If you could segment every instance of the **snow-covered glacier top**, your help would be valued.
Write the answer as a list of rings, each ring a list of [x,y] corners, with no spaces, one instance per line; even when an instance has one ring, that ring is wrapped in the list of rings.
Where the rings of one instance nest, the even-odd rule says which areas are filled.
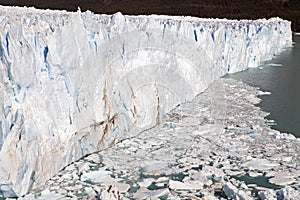
[[[0,5],[0,99],[1,110],[0,133],[0,194],[7,196],[21,195],[42,184],[66,165],[85,155],[105,148],[119,140],[133,136],[159,123],[162,116],[179,104],[190,100],[205,89],[215,80],[223,75],[255,67],[292,45],[292,36],[290,22],[278,18],[255,20],[202,19],[191,17],[160,16],[156,15],[144,16],[125,16],[120,13],[112,15],[98,15],[91,12],[75,12],[40,10],[32,8],[4,7]]]

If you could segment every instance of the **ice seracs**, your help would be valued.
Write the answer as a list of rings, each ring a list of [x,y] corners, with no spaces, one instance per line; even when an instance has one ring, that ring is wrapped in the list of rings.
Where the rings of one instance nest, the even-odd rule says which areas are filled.
[[[34,188],[41,185],[65,166],[87,154],[103,149],[125,138],[134,136],[160,122],[161,117],[179,104],[188,101],[208,87],[210,83],[227,73],[231,73],[257,66],[292,45],[290,22],[277,18],[252,21],[248,20],[243,21],[220,19],[202,19],[190,17],[150,16],[125,16],[120,13],[112,15],[98,15],[91,12],[74,12],[42,10],[31,8],[5,7],[0,6],[0,78],[1,97],[0,156],[0,187],[6,190],[5,196],[22,195]]]

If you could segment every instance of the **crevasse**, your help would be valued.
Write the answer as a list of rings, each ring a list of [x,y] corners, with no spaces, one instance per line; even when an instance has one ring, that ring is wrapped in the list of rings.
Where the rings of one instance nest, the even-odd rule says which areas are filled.
[[[232,73],[257,66],[292,45],[291,22],[277,18],[257,20],[198,19],[192,17],[150,16],[125,16],[120,13],[112,15],[98,15],[91,12],[75,12],[40,10],[32,8],[0,7],[0,89],[1,106],[0,125],[0,196],[19,196],[42,184],[65,166],[87,154],[103,149],[125,138],[132,137],[160,122],[161,117],[179,104],[188,101],[207,88],[210,83],[227,73]]]

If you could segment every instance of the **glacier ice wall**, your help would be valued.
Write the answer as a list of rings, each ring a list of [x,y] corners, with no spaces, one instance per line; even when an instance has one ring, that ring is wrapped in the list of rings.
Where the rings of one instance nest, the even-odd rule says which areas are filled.
[[[64,11],[37,10],[32,8],[0,7],[0,86],[1,90],[0,143],[0,196],[23,195],[33,188],[39,186],[69,163],[87,154],[103,149],[124,138],[131,137],[159,123],[161,116],[183,102],[188,101],[208,87],[210,83],[223,75],[255,67],[292,45],[290,22],[277,18],[267,20],[243,21],[220,19],[202,19],[190,17],[150,16],[125,16],[120,13],[112,15],[97,15],[88,11],[71,13]]]

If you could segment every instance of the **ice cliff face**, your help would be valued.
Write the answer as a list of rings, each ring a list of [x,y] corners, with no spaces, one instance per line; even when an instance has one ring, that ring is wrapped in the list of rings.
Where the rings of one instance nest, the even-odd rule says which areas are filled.
[[[45,11],[27,8],[0,7],[0,87],[1,97],[0,134],[0,196],[23,195],[33,188],[39,186],[65,166],[85,155],[102,149],[124,138],[131,137],[159,123],[161,116],[181,103],[191,99],[205,89],[212,82],[226,73],[231,73],[257,66],[262,62],[281,52],[284,48],[292,46],[290,22],[275,18],[268,20],[246,21],[202,19],[187,17],[151,16],[123,16],[120,12],[113,15],[96,15],[90,12],[69,13],[64,11]]]

